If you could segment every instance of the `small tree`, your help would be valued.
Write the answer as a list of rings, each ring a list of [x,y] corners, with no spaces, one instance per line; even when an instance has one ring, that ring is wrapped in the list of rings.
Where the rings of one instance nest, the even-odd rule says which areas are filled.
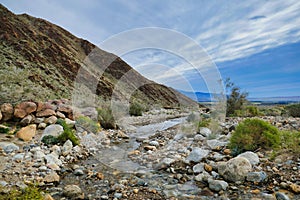
[[[248,102],[246,98],[247,98],[248,94],[247,92],[241,92],[240,88],[237,86],[232,82],[231,82],[230,78],[227,78],[225,81],[225,85],[227,94],[230,93],[227,98],[227,105],[226,116],[231,116],[235,114],[236,112],[237,111],[242,110],[245,104]]]

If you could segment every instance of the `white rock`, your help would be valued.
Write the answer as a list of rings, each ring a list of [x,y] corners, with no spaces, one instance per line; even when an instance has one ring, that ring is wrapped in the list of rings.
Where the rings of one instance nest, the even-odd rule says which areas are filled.
[[[72,150],[73,146],[72,142],[69,140],[67,140],[64,144],[62,148],[62,155],[65,156],[69,154]]]
[[[212,133],[210,129],[206,127],[200,127],[199,133],[205,137],[207,137],[211,135]]]
[[[193,172],[196,173],[200,173],[204,171],[205,171],[204,168],[204,163],[200,163],[194,166],[193,167]]]
[[[49,154],[48,153],[45,157],[47,164],[55,164],[59,166],[62,166],[62,162],[58,157],[56,154],[52,153]]]
[[[244,181],[247,175],[252,169],[251,163],[245,158],[241,157],[236,157],[231,159],[227,162],[219,162],[217,168],[218,168],[218,172],[222,177],[223,175],[224,180],[234,182],[240,181]]]
[[[38,150],[34,152],[34,154],[33,158],[36,160],[43,160],[45,156],[44,152],[39,150]]]
[[[259,161],[259,156],[255,153],[250,151],[246,151],[248,152],[245,152],[241,154],[240,154],[236,157],[243,157],[247,159],[253,166],[259,164],[260,160]]]
[[[45,136],[47,135],[51,135],[55,137],[59,136],[59,135],[64,131],[62,126],[57,124],[53,124],[48,126],[47,126],[43,132],[43,135],[42,133],[41,139]]]

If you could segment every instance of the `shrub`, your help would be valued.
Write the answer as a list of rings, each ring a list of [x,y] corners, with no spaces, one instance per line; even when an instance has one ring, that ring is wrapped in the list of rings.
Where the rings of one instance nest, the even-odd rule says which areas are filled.
[[[198,128],[203,127],[209,127],[210,123],[211,123],[211,119],[203,119],[201,120],[200,120],[198,124]]]
[[[14,189],[11,190],[7,193],[2,193],[0,190],[0,199],[11,200],[33,200],[31,199],[38,200],[43,200],[44,198],[39,188],[38,188],[34,186],[29,186],[22,190],[18,190]]]
[[[59,142],[59,140],[55,137],[51,135],[47,135],[43,137],[41,141],[45,144],[49,146],[50,145],[58,144]]]
[[[233,154],[238,154],[245,151],[254,151],[259,148],[266,149],[275,148],[279,147],[280,140],[280,136],[279,132],[277,128],[262,120],[258,119],[246,119],[237,126],[230,139],[229,148],[232,150]]]
[[[109,108],[105,107],[104,108],[98,109],[98,119],[100,120],[100,124],[103,128],[108,129],[116,129],[116,126],[112,112],[113,111]]]
[[[281,148],[282,150],[286,150],[290,151],[294,153],[300,154],[300,132],[294,131],[282,131],[280,132],[281,144]]]
[[[68,126],[64,120],[61,119],[57,121],[57,124],[60,124],[63,128],[64,129],[63,133],[58,136],[57,138],[59,142],[59,143],[63,144],[64,143],[68,140],[70,140],[71,141],[73,145],[77,145],[79,144],[79,140],[75,135],[74,130]]]
[[[294,104],[286,106],[285,110],[286,109],[288,114],[293,117],[300,117],[300,103],[296,104]]]
[[[0,133],[8,134],[10,130],[8,127],[1,125],[0,126]]]
[[[144,111],[145,110],[143,106],[140,104],[136,102],[134,102],[130,104],[129,113],[131,116],[142,116],[142,114]]]
[[[100,131],[100,125],[96,122],[88,117],[84,116],[81,116],[76,119],[76,124],[83,127],[87,130],[91,132],[96,133]]]

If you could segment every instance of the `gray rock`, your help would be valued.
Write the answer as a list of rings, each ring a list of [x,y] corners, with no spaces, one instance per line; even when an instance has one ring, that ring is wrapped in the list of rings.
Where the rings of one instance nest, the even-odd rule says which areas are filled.
[[[36,160],[43,160],[45,156],[44,152],[40,150],[38,150],[34,152],[33,158]]]
[[[195,179],[194,177],[195,181],[202,182],[206,182],[210,179],[212,178],[209,173],[208,173],[205,171],[203,171],[203,172],[199,174],[196,176],[195,175]]]
[[[84,195],[80,187],[76,185],[68,185],[64,187],[63,195],[71,199],[84,199]]]
[[[204,163],[200,163],[193,166],[193,172],[196,173],[200,173],[204,171]]]
[[[61,156],[61,151],[62,153],[61,148],[61,147],[57,145],[53,145],[51,148],[51,150],[56,156],[57,154],[57,158],[60,154]]]
[[[168,168],[171,164],[175,162],[175,160],[171,158],[165,158],[161,160],[155,167],[155,169],[159,170]]]
[[[250,162],[252,166],[257,165],[260,161],[258,155],[255,153],[250,151],[246,151],[248,152],[245,152],[241,154],[240,154],[236,157],[242,157],[246,158]]]
[[[156,141],[150,141],[149,144],[150,145],[158,147],[159,145],[160,144]]]
[[[43,122],[39,124],[38,127],[40,129],[45,129],[47,126],[47,124]]]
[[[206,150],[198,147],[194,147],[192,151],[188,156],[186,159],[188,162],[195,162],[195,163],[199,162],[209,154],[209,150]]]
[[[57,124],[53,124],[48,126],[47,126],[43,132],[43,135],[42,133],[41,139],[45,136],[47,135],[51,135],[55,137],[59,136],[59,135],[64,131],[62,126]]]
[[[65,118],[65,120],[66,124],[70,126],[70,127],[74,127],[76,122],[77,121],[70,120],[69,118]]]
[[[209,187],[212,191],[218,192],[222,190],[226,191],[225,190],[227,189],[228,185],[228,183],[224,181],[218,180],[209,179],[208,181]]]
[[[267,174],[263,171],[259,172],[249,172],[246,178],[247,181],[254,182],[262,182],[267,178]]]
[[[286,194],[279,192],[278,192],[275,194],[276,200],[290,200],[290,199]]]
[[[72,150],[73,146],[72,142],[69,140],[67,140],[64,144],[62,148],[62,155],[65,156],[69,154]]]
[[[20,122],[21,125],[25,126],[30,124],[34,119],[32,115],[27,115],[29,116],[24,117]]]
[[[81,168],[77,168],[76,170],[75,168],[74,175],[79,176],[84,175],[84,173],[82,169]]]
[[[114,193],[114,198],[120,199],[121,197],[122,199],[122,193]]]
[[[216,139],[212,139],[214,140],[207,140],[207,145],[212,149],[216,149],[218,147],[222,147],[226,146],[228,142],[223,142]]]
[[[196,136],[195,134],[194,141],[197,141],[195,142],[200,141],[206,140],[205,139],[205,137],[201,135],[197,134]]]
[[[212,131],[208,128],[204,127],[200,127],[199,133],[205,137],[209,137],[212,133]]]
[[[13,156],[13,160],[18,161],[22,161],[24,159],[25,153],[19,153]]]
[[[45,157],[47,164],[55,164],[59,166],[63,165],[62,164],[62,162],[59,158],[58,160],[58,155],[57,155],[53,153],[49,153],[51,154],[47,154]]]
[[[19,146],[15,145],[14,143],[8,142],[0,142],[0,148],[1,148],[3,149],[5,153],[11,153],[15,151],[18,151],[19,150]]]
[[[242,181],[242,183],[245,179],[247,175],[252,169],[251,163],[245,158],[241,157],[236,157],[231,159],[227,162],[221,162],[217,163],[218,173],[227,181],[235,182]]]
[[[2,181],[0,181],[0,186],[4,187],[9,184],[5,181],[0,180]]]

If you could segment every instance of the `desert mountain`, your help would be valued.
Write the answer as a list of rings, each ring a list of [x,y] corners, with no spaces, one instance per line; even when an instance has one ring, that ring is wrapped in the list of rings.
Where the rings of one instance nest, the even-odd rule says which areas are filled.
[[[119,99],[126,98],[127,92],[130,90],[132,94],[131,98],[149,104],[156,104],[161,106],[174,107],[180,104],[193,104],[194,102],[171,88],[156,83],[147,79],[141,75],[120,58],[112,54],[102,50],[86,40],[78,38],[62,28],[47,21],[42,19],[33,17],[26,14],[16,15],[11,12],[0,4],[0,95],[0,102],[16,102],[30,99],[39,100],[43,100],[59,98],[66,98],[70,99],[74,90],[74,81],[80,79],[85,83],[87,88],[94,90],[96,95],[109,100],[113,94]],[[88,75],[94,70],[89,69],[88,63],[92,63],[93,69],[97,69],[92,75]]]

